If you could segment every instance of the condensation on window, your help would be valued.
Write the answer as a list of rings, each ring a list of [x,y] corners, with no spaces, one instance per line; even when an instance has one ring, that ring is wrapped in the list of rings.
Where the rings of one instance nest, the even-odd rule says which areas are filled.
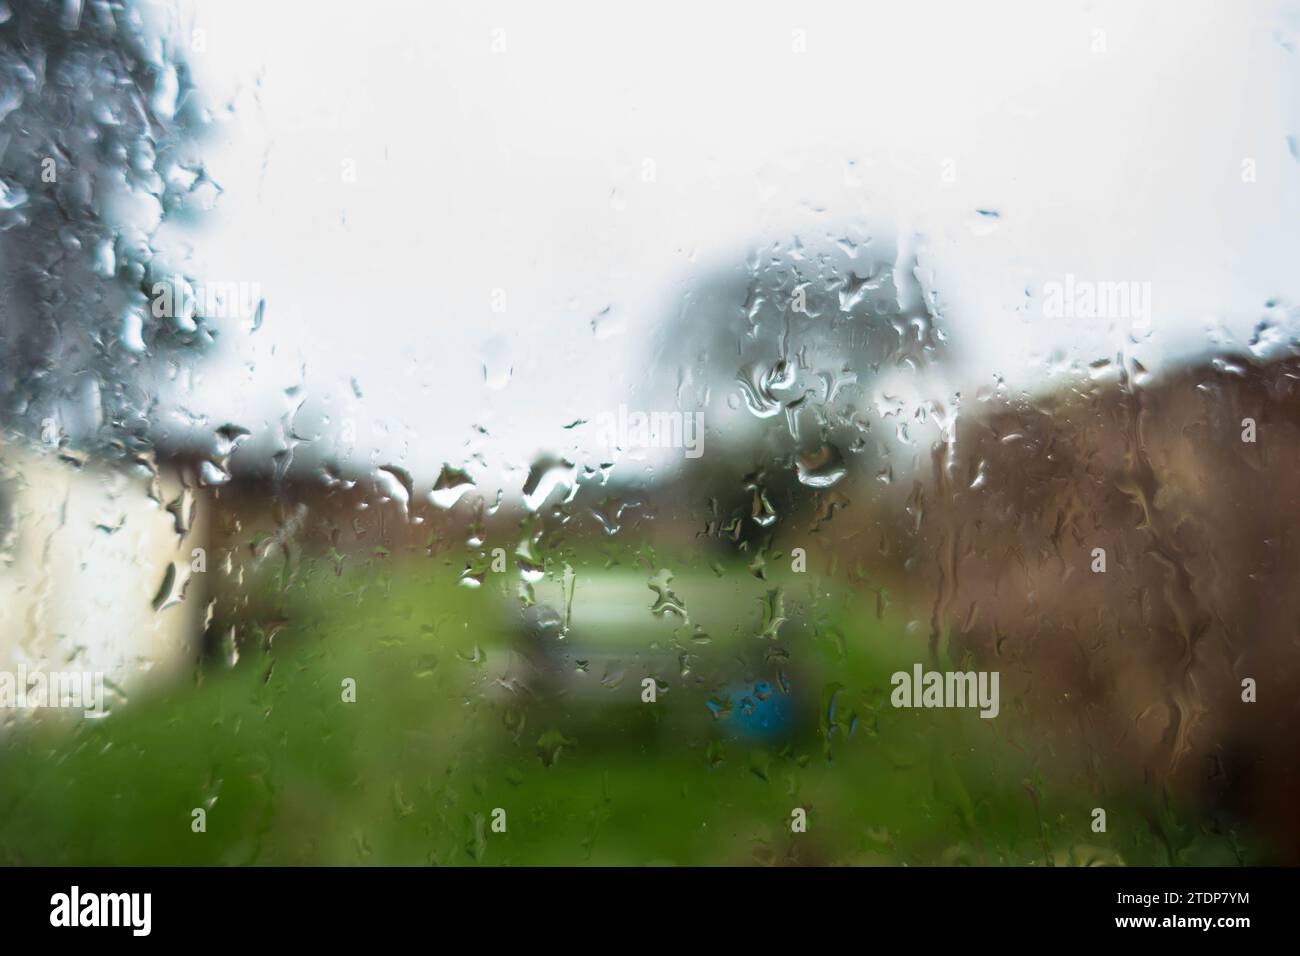
[[[1295,252],[1300,208],[1295,5],[1022,5],[996,22],[959,4],[813,11],[673,6],[637,25],[594,3],[569,20],[522,3],[487,9],[377,2],[336,21],[290,3],[9,2],[0,4],[0,855],[6,864],[1213,865],[1297,862],[1300,509],[1292,479],[1300,441]]]

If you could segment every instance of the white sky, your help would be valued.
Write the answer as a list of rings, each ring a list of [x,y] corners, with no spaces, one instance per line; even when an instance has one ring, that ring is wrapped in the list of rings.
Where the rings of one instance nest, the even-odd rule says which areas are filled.
[[[1024,313],[1024,290],[1060,276],[1151,282],[1155,313],[1149,352],[1166,356],[1203,345],[1209,324],[1247,331],[1270,296],[1300,300],[1300,168],[1286,140],[1300,131],[1294,3],[1046,3],[461,3],[190,0],[181,21],[204,30],[205,49],[189,54],[209,103],[234,106],[205,155],[225,194],[193,242],[204,277],[259,283],[267,301],[265,325],[254,334],[226,336],[242,366],[209,365],[186,402],[218,426],[230,419],[258,431],[295,403],[280,391],[291,384],[355,424],[354,463],[401,463],[423,480],[479,447],[491,468],[573,440],[561,426],[615,408],[648,364],[648,338],[695,275],[738,260],[758,242],[841,233],[848,223],[892,223],[922,233],[971,387],[1001,374],[1018,387],[1043,374],[1033,356],[1059,348],[1086,360],[1114,352],[1115,332],[1047,321]],[[615,335],[594,336],[590,320],[609,305]],[[991,231],[974,228],[977,208],[1001,213]],[[336,430],[304,415],[296,423],[300,435]],[[1244,159],[1256,161],[1257,182],[1242,183]],[[657,181],[641,182],[643,160],[654,160]],[[794,30],[805,30],[807,53],[793,53]],[[494,289],[505,290],[506,312],[491,311]],[[504,30],[506,52],[493,54],[494,29]],[[343,182],[343,161],[355,162],[356,183]],[[491,435],[469,446],[475,423]]]

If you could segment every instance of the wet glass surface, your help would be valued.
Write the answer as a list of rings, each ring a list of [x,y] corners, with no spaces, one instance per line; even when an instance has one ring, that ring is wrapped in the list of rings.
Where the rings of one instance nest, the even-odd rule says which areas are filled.
[[[557,18],[538,5],[297,4],[0,1],[0,862],[8,864],[508,864],[1227,865],[1300,862],[1296,725],[1300,683],[1300,506],[1293,477],[1300,448],[1298,13],[1295,4],[1006,4],[993,19],[963,4],[876,4],[850,8],[670,5],[638,18],[594,4]]]

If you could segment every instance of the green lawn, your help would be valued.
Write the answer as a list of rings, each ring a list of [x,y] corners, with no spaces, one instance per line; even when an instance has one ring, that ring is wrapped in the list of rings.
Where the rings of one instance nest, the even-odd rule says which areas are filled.
[[[764,583],[738,569],[721,575],[706,566],[682,569],[667,587],[691,617],[652,613],[651,572],[629,568],[577,567],[568,635],[520,636],[515,578],[467,590],[447,566],[376,559],[372,567],[336,575],[326,563],[306,570],[288,588],[268,588],[285,623],[273,636],[247,629],[239,663],[207,668],[199,682],[129,704],[103,722],[11,732],[0,744],[0,861],[11,864],[737,864],[764,863],[924,864],[1235,863],[1244,852],[1233,835],[1213,835],[1179,824],[1176,810],[1151,811],[1146,793],[1110,794],[1108,834],[1089,831],[1092,798],[1018,744],[1014,715],[983,722],[970,711],[897,711],[888,705],[888,674],[923,658],[925,639],[905,632],[902,617],[810,575]],[[536,588],[537,598],[563,610],[562,567]],[[790,686],[758,702],[746,689],[784,669]],[[641,679],[649,674],[661,681],[656,703],[641,702]],[[191,832],[191,810],[207,808],[207,832]],[[792,809],[807,811],[807,833],[790,832]],[[344,678],[356,680],[356,703],[341,700]],[[491,830],[493,809],[505,810],[506,833]],[[524,650],[541,661],[546,677],[524,664]]]

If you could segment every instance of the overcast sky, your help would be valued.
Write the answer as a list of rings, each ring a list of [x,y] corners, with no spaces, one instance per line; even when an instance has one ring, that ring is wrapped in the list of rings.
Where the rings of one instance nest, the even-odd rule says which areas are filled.
[[[649,338],[696,276],[739,260],[757,244],[886,223],[917,237],[963,359],[958,385],[971,388],[1000,374],[1015,386],[1033,386],[1053,350],[1084,361],[1114,352],[1122,329],[1045,321],[1025,295],[1062,276],[1151,282],[1153,314],[1147,358],[1173,357],[1204,346],[1211,325],[1246,334],[1270,297],[1300,298],[1300,165],[1287,138],[1300,132],[1294,3],[766,3],[546,4],[191,0],[180,17],[199,85],[220,120],[205,157],[223,193],[200,229],[182,235],[204,277],[258,283],[267,303],[262,328],[224,337],[230,354],[205,368],[185,403],[217,426],[233,420],[258,432],[306,399],[295,426],[300,437],[333,436],[350,419],[354,464],[402,463],[422,479],[479,449],[485,472],[574,440],[563,426],[617,407],[649,362]]]

